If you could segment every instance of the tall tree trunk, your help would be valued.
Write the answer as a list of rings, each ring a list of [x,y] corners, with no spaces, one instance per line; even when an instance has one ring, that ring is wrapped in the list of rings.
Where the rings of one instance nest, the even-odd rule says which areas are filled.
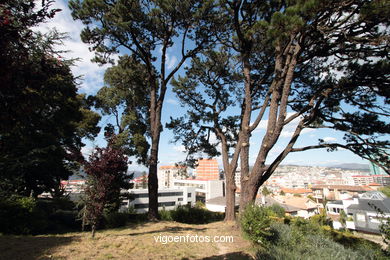
[[[151,139],[152,139],[150,159],[149,160],[148,192],[149,199],[148,218],[151,221],[157,221],[159,217],[158,210],[158,184],[157,171],[158,157],[159,145],[161,129],[161,114],[162,106],[166,88],[166,85],[162,85],[161,90],[160,96],[161,97],[157,98],[157,92],[158,86],[155,78],[153,73],[150,78],[151,86],[150,113]]]
[[[148,183],[149,208],[148,215],[148,219],[152,221],[157,221],[158,219],[158,181],[157,174],[158,152],[158,148],[160,135],[159,133],[154,135],[152,138],[152,146],[151,150],[149,170]]]
[[[231,172],[227,173],[225,170],[226,184],[226,202],[225,217],[225,221],[234,221],[235,219],[235,199],[236,187],[234,177],[235,176],[234,172],[229,171]]]

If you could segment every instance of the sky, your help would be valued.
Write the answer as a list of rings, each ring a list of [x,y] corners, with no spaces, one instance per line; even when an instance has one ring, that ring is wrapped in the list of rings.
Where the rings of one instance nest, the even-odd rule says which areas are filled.
[[[81,31],[84,26],[80,21],[74,21],[68,8],[66,1],[58,0],[53,4],[53,8],[63,9],[54,18],[42,24],[36,29],[43,32],[47,32],[55,28],[60,32],[66,32],[69,36],[58,49],[70,51],[62,55],[66,58],[80,58],[72,68],[72,71],[75,76],[82,76],[79,88],[79,92],[91,95],[95,94],[104,84],[103,79],[104,72],[110,65],[100,66],[91,62],[94,54],[88,50],[88,46],[81,41],[80,36]],[[283,162],[283,164],[308,165],[328,166],[344,163],[362,163],[367,164],[368,162],[362,159],[348,150],[341,150],[334,152],[328,152],[324,149],[294,153],[290,153]],[[160,165],[170,165],[180,161],[186,157],[183,146],[180,143],[172,144],[173,136],[171,130],[165,129],[161,135],[159,158]],[[343,134],[330,129],[305,129],[301,135],[295,147],[299,147],[318,143],[318,139],[322,139],[326,142],[336,142],[342,140]],[[162,121],[163,127],[170,117],[177,117],[186,112],[180,105],[178,100],[169,88],[166,96],[163,110]],[[269,159],[275,158],[282,150],[287,143],[299,121],[295,120],[285,127],[281,135],[280,140],[271,151]],[[253,164],[257,154],[266,125],[266,120],[263,120],[253,134],[251,139],[250,148],[250,164]],[[89,155],[94,146],[104,146],[102,132],[99,135],[93,142],[85,140],[86,145],[82,150],[84,155]],[[177,64],[180,54],[173,49],[168,52],[168,60],[166,69],[169,71]],[[99,125],[103,128],[113,118],[107,117],[103,117]],[[145,170],[145,167],[133,163],[129,168],[131,170]],[[183,73],[183,69],[178,72]],[[217,159],[221,162],[220,158]]]

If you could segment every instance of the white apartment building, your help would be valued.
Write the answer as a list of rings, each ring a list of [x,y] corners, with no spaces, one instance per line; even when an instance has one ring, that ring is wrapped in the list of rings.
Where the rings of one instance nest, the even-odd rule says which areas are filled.
[[[352,177],[354,181],[354,185],[359,186],[366,186],[374,182],[373,176],[365,175],[354,175],[356,176],[352,176]]]
[[[196,195],[199,197],[203,197],[205,201],[206,200],[222,196],[225,196],[225,184],[223,180],[200,180],[194,179],[190,180],[186,179],[188,180],[174,180],[173,184],[175,188],[176,187],[194,187],[195,189]]]
[[[157,173],[158,177],[158,183],[159,189],[161,189],[172,188],[174,180],[179,180],[186,179],[188,176],[186,167],[171,165],[173,166],[160,166]]]
[[[165,209],[170,210],[174,209],[180,205],[189,205],[194,206],[195,202],[195,187],[179,187],[181,188],[162,189],[158,191],[158,206],[159,210]],[[133,207],[139,213],[144,213],[148,211],[149,204],[148,191],[147,189],[131,189],[127,191],[134,196],[134,200],[124,200],[121,207],[120,211],[126,211],[129,207]]]

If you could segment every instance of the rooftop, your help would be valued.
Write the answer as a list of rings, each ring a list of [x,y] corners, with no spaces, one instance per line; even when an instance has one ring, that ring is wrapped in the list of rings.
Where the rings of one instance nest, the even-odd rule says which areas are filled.
[[[361,192],[368,191],[372,191],[373,189],[367,186],[361,186],[343,185],[315,185],[310,188],[312,189],[325,189],[323,188],[332,189],[342,190],[351,191]]]

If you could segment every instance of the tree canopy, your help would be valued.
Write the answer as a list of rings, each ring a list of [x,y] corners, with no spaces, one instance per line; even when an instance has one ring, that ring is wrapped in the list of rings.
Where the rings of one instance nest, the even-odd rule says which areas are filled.
[[[128,140],[132,140],[132,144],[144,148],[138,150],[137,154],[144,158],[146,145],[144,141],[137,137],[140,133],[145,132],[143,125],[147,122],[147,130],[150,135],[150,149],[146,163],[149,168],[148,182],[149,196],[149,219],[158,219],[158,199],[157,192],[158,188],[157,173],[158,155],[160,138],[160,134],[163,129],[161,123],[162,110],[166,93],[170,81],[186,61],[192,58],[207,45],[215,39],[216,28],[221,21],[217,20],[217,11],[215,1],[207,1],[187,0],[183,1],[173,0],[151,0],[147,1],[131,0],[122,0],[105,2],[94,0],[73,0],[69,2],[73,18],[81,20],[87,27],[82,31],[81,37],[84,42],[92,45],[91,49],[96,53],[94,61],[101,63],[113,62],[112,55],[120,53],[131,54],[126,58],[122,58],[121,62],[129,61],[136,66],[127,68],[132,70],[138,68],[145,72],[145,77],[142,84],[137,85],[141,90],[131,92],[144,95],[143,97],[149,100],[147,108],[140,117],[141,110],[133,109],[133,116],[137,114],[135,122],[141,123],[141,128],[136,127],[140,131],[132,133],[122,127],[124,130],[122,136],[128,135]],[[178,63],[169,68],[168,63],[168,51],[174,48],[178,48],[181,55],[178,59]],[[108,74],[111,81],[114,70],[127,70],[119,65]],[[126,111],[121,117],[129,118],[130,111]],[[111,92],[106,89],[101,92]],[[122,95],[122,99],[128,98]],[[131,89],[131,85],[126,87]]]
[[[189,153],[201,151],[214,155],[218,152],[215,148],[220,142],[227,183],[227,196],[235,192],[234,173],[240,157],[241,175],[241,207],[255,199],[258,189],[272,174],[289,153],[322,148],[333,150],[338,148],[347,149],[389,171],[389,106],[389,42],[388,17],[390,8],[386,1],[253,1],[221,1],[221,14],[226,17],[226,31],[222,32],[217,47],[202,53],[202,57],[194,61],[184,77],[180,77],[174,82],[176,95],[188,109],[187,114],[181,118],[172,120],[168,127],[174,129],[176,141],[181,140]],[[326,142],[320,139],[312,145],[296,148],[297,141],[303,130],[308,128],[319,129],[324,128],[344,132],[343,142]],[[280,139],[283,129],[293,121],[297,123],[290,139],[276,158],[270,160],[270,153]],[[261,143],[254,162],[253,169],[249,172],[249,149],[251,141]],[[254,139],[252,134],[262,121],[266,126],[261,139]],[[234,219],[233,203],[228,203],[230,215]],[[210,132],[218,138],[211,143]]]
[[[81,158],[82,137],[95,137],[100,130],[96,125],[100,119],[99,115],[91,111],[83,95],[78,95],[76,81],[70,70],[71,62],[62,58],[59,52],[55,51],[55,44],[59,42],[63,36],[55,31],[45,34],[31,31],[31,27],[53,17],[58,10],[50,10],[50,2],[43,2],[41,8],[33,1],[7,1],[0,5],[1,18],[0,23],[0,45],[1,49],[0,56],[0,118],[2,122],[0,126],[0,170],[1,178],[0,185],[3,195],[13,193],[36,196],[44,191],[58,192],[60,179],[66,179],[78,169],[78,162]]]

